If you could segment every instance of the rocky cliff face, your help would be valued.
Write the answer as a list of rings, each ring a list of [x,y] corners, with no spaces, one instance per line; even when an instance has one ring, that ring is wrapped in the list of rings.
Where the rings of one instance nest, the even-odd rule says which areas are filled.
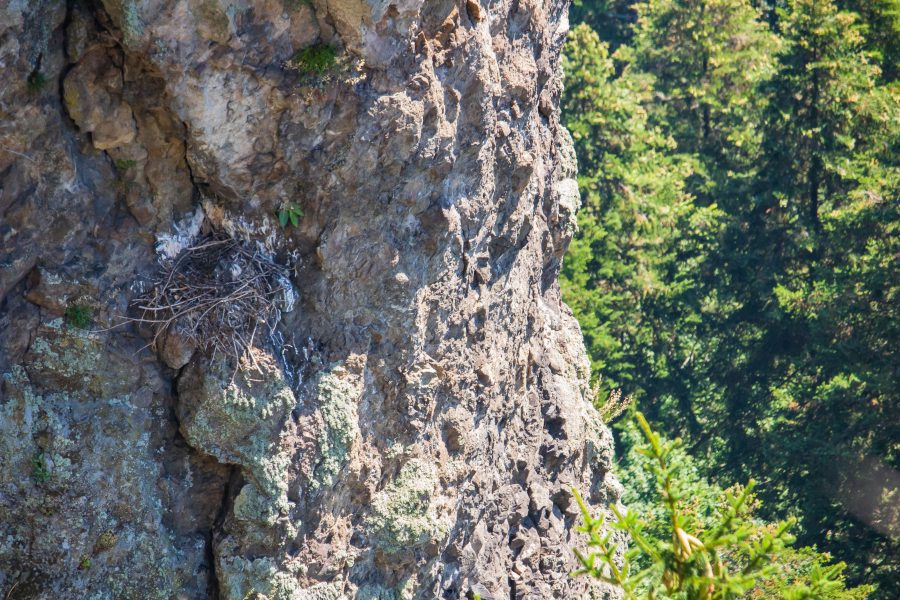
[[[609,591],[569,577],[577,512],[568,490],[576,485],[598,511],[619,498],[609,474],[612,441],[589,403],[588,367],[576,323],[560,299],[556,278],[578,203],[572,147],[558,121],[559,53],[566,31],[566,3],[560,0],[311,0],[13,0],[0,3],[0,590],[5,598],[208,598],[331,599],[607,597]],[[176,305],[166,326],[148,323],[146,305],[165,287]],[[218,337],[193,335],[206,314],[216,314],[236,345],[232,354]],[[266,314],[242,300],[248,281],[265,282]],[[276,269],[257,277],[217,243]],[[211,313],[177,311],[199,297],[210,299]]]

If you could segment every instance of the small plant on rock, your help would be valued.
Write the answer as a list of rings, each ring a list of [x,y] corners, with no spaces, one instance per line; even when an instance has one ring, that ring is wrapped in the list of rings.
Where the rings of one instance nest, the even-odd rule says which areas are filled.
[[[633,401],[631,396],[623,396],[621,389],[613,389],[610,393],[607,399],[604,403],[597,405],[602,419],[606,423],[610,423],[616,419],[630,407]],[[594,390],[595,403],[599,393],[599,381]]]
[[[44,454],[41,452],[37,452],[32,458],[32,464],[31,479],[37,484],[43,484],[50,480],[51,474],[44,461]]]
[[[282,227],[286,227],[290,223],[294,228],[298,226],[300,217],[304,216],[304,211],[299,205],[293,202],[283,203],[277,212],[278,220]]]
[[[27,78],[27,88],[30,94],[37,95],[45,88],[48,81],[45,75],[39,71],[35,71]]]
[[[132,159],[117,159],[114,163],[118,170],[123,171],[133,168],[137,165],[136,161]]]

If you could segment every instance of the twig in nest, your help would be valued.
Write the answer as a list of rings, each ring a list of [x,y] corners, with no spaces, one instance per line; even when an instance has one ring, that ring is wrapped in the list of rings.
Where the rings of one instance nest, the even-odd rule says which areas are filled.
[[[221,233],[214,233],[200,239],[192,246],[182,251],[176,258],[165,263],[148,292],[135,299],[132,304],[141,311],[139,317],[131,320],[152,326],[155,334],[151,344],[157,347],[164,332],[175,332],[190,343],[215,357],[221,354],[241,368],[259,368],[248,349],[256,343],[261,323],[271,332],[280,320],[282,307],[293,292],[289,289],[288,270],[248,243],[242,243]]]

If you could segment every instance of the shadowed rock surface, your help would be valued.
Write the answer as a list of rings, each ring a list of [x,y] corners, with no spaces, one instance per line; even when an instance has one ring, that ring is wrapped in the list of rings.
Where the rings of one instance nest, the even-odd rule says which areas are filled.
[[[60,2],[14,0],[0,4],[0,582],[3,598],[167,598],[371,599],[608,597],[609,591],[570,576],[578,513],[569,491],[575,485],[598,512],[619,498],[618,484],[610,477],[611,437],[590,405],[589,368],[576,322],[560,299],[556,278],[579,203],[571,142],[558,121],[559,52],[567,30],[566,3],[527,0],[366,2],[354,0],[118,0]],[[262,323],[241,368],[229,357],[210,356],[175,324],[155,340],[152,328],[123,319],[140,315],[133,302],[146,293],[161,264],[212,230],[246,243],[290,270],[278,322]],[[209,264],[213,276],[241,281],[236,265]]]

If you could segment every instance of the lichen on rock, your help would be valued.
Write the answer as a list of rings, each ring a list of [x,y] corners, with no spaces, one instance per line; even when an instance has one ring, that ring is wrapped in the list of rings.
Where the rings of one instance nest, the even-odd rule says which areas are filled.
[[[345,597],[338,586],[328,583],[317,584],[306,587],[299,583],[294,567],[280,565],[272,558],[247,559],[240,557],[233,557],[220,564],[220,590],[224,600],[242,600],[246,598],[252,598],[260,600],[339,600]]]
[[[286,503],[273,502],[271,498],[264,494],[255,483],[248,483],[242,487],[234,501],[233,510],[234,517],[239,520],[254,523],[266,527],[275,527],[283,513],[287,511],[288,507]]]
[[[55,319],[46,324],[31,344],[30,351],[33,358],[28,365],[32,376],[52,386],[97,391],[104,385],[102,342],[100,336],[64,325],[62,319]]]
[[[447,534],[449,527],[435,512],[432,500],[437,484],[437,479],[433,467],[420,458],[412,458],[402,467],[397,477],[375,496],[372,505],[372,512],[367,521],[367,526],[379,549],[388,554],[396,554],[412,552],[430,542],[438,541]]]
[[[70,377],[41,380],[38,386],[19,365],[0,377],[0,455],[4,469],[0,473],[0,581],[7,590],[10,583],[2,578],[16,573],[25,590],[49,591],[76,585],[84,597],[108,598],[125,597],[168,599],[181,585],[192,585],[197,562],[182,556],[162,527],[162,507],[155,483],[158,473],[147,429],[149,420],[144,395],[106,397]],[[108,495],[106,480],[119,481],[123,487]],[[72,427],[90,415],[91,424]],[[113,363],[109,372],[122,379]],[[54,535],[39,535],[47,529]],[[123,567],[126,561],[135,571]]]
[[[248,364],[241,368],[230,366],[226,360],[211,361],[199,360],[190,364],[179,380],[179,396],[178,413],[182,434],[193,447],[214,457],[221,462],[240,466],[246,475],[280,512],[287,510],[287,474],[290,458],[282,449],[280,432],[295,403],[293,394],[274,356],[253,347],[253,368]]]
[[[322,422],[318,437],[319,458],[311,485],[313,489],[330,486],[333,482],[335,477],[346,461],[354,441],[359,434],[357,406],[361,391],[360,386],[344,368],[336,366],[319,375],[316,386],[318,404]]]

